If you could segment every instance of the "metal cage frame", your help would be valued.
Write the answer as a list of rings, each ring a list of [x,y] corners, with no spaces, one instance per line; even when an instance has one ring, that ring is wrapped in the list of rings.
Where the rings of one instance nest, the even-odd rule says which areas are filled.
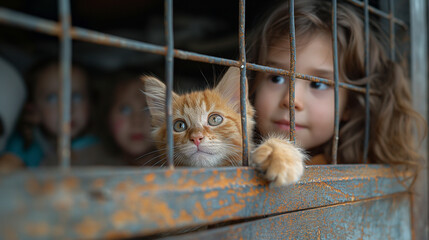
[[[296,72],[294,9],[294,0],[290,0],[290,10],[291,64],[290,69],[280,69],[247,62],[245,52],[245,0],[239,0],[239,60],[226,59],[182,50],[174,49],[173,28],[173,0],[165,0],[165,26],[166,46],[161,46],[132,40],[73,26],[71,23],[70,0],[59,0],[59,22],[48,20],[0,7],[0,23],[11,25],[55,36],[60,39],[61,85],[60,89],[61,133],[58,142],[58,152],[61,171],[44,170],[28,173],[20,173],[0,181],[0,189],[17,199],[31,197],[31,191],[41,191],[49,185],[58,193],[64,190],[67,194],[88,192],[94,200],[88,206],[97,206],[95,202],[117,197],[112,189],[117,186],[118,181],[128,181],[129,186],[139,187],[153,193],[150,197],[154,199],[161,197],[183,197],[183,192],[178,193],[166,186],[176,184],[170,179],[181,180],[189,184],[177,191],[188,192],[198,188],[207,199],[197,194],[203,203],[202,209],[209,209],[209,202],[220,193],[216,193],[216,187],[210,186],[220,172],[224,179],[215,186],[226,190],[243,191],[238,201],[224,205],[230,210],[240,206],[240,201],[248,201],[251,194],[258,191],[266,194],[258,200],[263,201],[269,198],[268,193],[273,194],[277,201],[268,209],[261,209],[257,201],[244,206],[256,209],[251,212],[238,212],[230,219],[225,211],[221,215],[190,220],[178,209],[174,209],[174,216],[181,215],[188,222],[175,219],[165,219],[157,214],[154,222],[166,220],[163,224],[159,222],[139,228],[129,221],[122,236],[120,230],[111,236],[107,230],[93,234],[71,232],[64,230],[68,237],[84,237],[131,236],[138,233],[150,236],[167,230],[174,226],[176,230],[186,226],[189,221],[193,226],[201,224],[209,224],[252,217],[259,217],[268,215],[324,206],[328,203],[337,204],[370,198],[382,198],[387,195],[395,197],[406,190],[395,182],[395,176],[388,167],[378,165],[336,166],[324,167],[320,166],[308,167],[301,183],[289,189],[297,195],[304,193],[308,197],[323,196],[320,200],[313,203],[305,201],[300,205],[289,206],[281,204],[282,198],[281,190],[270,190],[261,185],[262,179],[255,172],[248,168],[196,170],[173,170],[172,105],[172,93],[174,66],[174,58],[240,68],[241,105],[243,140],[243,166],[248,166],[248,141],[246,125],[246,97],[245,93],[246,81],[246,70],[261,71],[290,77],[290,141],[295,142],[294,102],[295,78],[334,85],[335,93],[335,129],[332,152],[333,164],[337,164],[337,154],[339,127],[338,95],[339,87],[364,93],[367,102],[372,91],[367,84],[364,88],[344,83],[338,81],[337,39],[336,22],[337,0],[333,0],[333,31],[332,35],[333,43],[334,81]],[[70,166],[70,135],[71,81],[70,77],[72,40],[79,40],[101,45],[112,46],[165,56],[166,86],[166,105],[168,160],[169,169],[152,171],[131,170],[119,171],[115,178],[109,178],[110,171],[103,169],[73,171]],[[413,85],[412,89],[418,97],[427,97],[427,57],[421,49],[427,52],[426,41],[426,32],[421,34],[422,19],[426,16],[425,0],[415,0],[410,3],[411,20],[412,53],[411,60]],[[390,58],[395,60],[395,24],[407,28],[407,24],[394,16],[394,0],[389,0],[389,13],[384,12],[369,5],[367,0],[347,0],[355,5],[363,9],[365,18],[365,63],[367,74],[369,74],[369,13],[389,20]],[[344,190],[343,195],[336,195],[332,184],[339,186],[348,181],[352,184],[375,185],[377,189],[339,187]],[[426,206],[422,224],[414,223],[413,237],[420,239],[427,238],[427,233],[418,233],[427,226],[427,208]],[[363,150],[365,164],[367,159],[369,132],[369,107],[367,103],[366,112],[365,141]],[[2,199],[1,213],[6,213],[18,203]],[[309,190],[316,178],[329,187],[314,191]],[[23,219],[27,225],[38,213],[10,221],[17,224]],[[23,187],[27,186],[27,191],[19,192],[9,186],[14,182]],[[423,107],[419,104],[417,107],[422,115],[427,116],[427,103]],[[49,201],[48,205],[58,203],[53,199],[46,199],[43,194],[35,199]],[[84,218],[99,213],[87,210],[90,212],[76,214]],[[192,173],[199,184],[194,184],[185,175]],[[106,220],[107,227],[122,229],[110,221]],[[239,180],[241,185],[235,187],[225,180],[233,182]],[[47,217],[47,222],[55,222],[58,217]],[[60,233],[51,232],[49,236],[58,237]],[[97,225],[89,220],[81,224]],[[100,224],[104,224],[103,219],[104,215],[100,215]],[[98,178],[104,179],[95,187]],[[2,228],[2,236],[9,233]],[[32,180],[38,180],[36,185],[31,185]],[[121,210],[120,206],[114,205],[114,209]],[[76,191],[76,183],[82,190]],[[63,198],[60,203],[68,204]],[[240,228],[250,231],[251,227]],[[369,176],[362,176],[362,170]],[[131,175],[124,180],[126,173]],[[424,174],[423,185],[427,180]],[[330,176],[321,179],[317,176]],[[414,213],[413,219],[419,219]],[[150,220],[141,220],[146,224]],[[53,181],[62,180],[58,184]],[[351,193],[357,189],[359,193]],[[71,197],[77,201],[79,197]],[[422,192],[427,194],[427,188]],[[43,209],[49,208],[45,204]],[[209,236],[204,234],[195,236]],[[189,211],[193,209],[184,207]]]

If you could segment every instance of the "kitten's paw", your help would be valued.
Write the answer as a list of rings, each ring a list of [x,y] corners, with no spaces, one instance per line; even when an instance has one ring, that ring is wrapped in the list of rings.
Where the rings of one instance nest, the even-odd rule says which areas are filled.
[[[271,185],[278,186],[283,186],[297,182],[301,177],[304,171],[304,162],[307,158],[301,149],[298,148],[288,141],[284,139],[275,137],[271,137],[266,140],[253,151],[252,158],[252,165],[260,169],[264,172],[267,180],[271,181]]]

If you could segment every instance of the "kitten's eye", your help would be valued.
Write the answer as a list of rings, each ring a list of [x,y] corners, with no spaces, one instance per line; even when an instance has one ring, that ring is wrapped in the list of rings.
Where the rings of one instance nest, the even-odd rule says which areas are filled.
[[[186,123],[182,120],[177,120],[176,122],[175,120],[173,127],[176,132],[182,132],[186,130],[187,128],[187,127]]]
[[[318,90],[325,90],[330,88],[330,86],[324,83],[316,82],[311,82],[310,85],[310,87]]]
[[[271,76],[270,79],[273,83],[277,84],[281,84],[285,83],[285,78],[282,76]]]
[[[214,126],[216,126],[220,125],[223,121],[223,117],[221,115],[217,114],[213,114],[209,116],[208,121],[209,125]]]

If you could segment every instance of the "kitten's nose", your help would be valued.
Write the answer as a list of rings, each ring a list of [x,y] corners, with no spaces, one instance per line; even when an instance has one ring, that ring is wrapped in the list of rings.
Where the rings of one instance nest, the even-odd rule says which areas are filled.
[[[193,136],[191,135],[190,141],[191,141],[198,147],[200,143],[204,137],[203,135],[193,135]]]

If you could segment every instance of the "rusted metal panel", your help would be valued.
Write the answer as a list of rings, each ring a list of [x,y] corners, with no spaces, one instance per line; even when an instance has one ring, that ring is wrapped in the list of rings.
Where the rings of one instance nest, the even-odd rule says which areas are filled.
[[[3,195],[0,199],[0,239],[11,239],[15,236],[20,239],[57,239],[66,237],[76,239],[107,238],[113,236],[129,236],[153,234],[169,230],[253,217],[257,217],[354,201],[407,191],[403,185],[399,184],[394,173],[390,168],[380,165],[338,165],[336,166],[312,166],[307,168],[302,180],[291,186],[280,188],[270,188],[257,172],[250,168],[179,169],[171,170],[152,169],[90,168],[73,169],[64,174],[55,169],[47,169],[36,171],[25,171],[13,174],[0,176],[0,191]]]
[[[401,194],[382,198],[374,199],[342,204],[314,209],[284,214],[277,216],[207,231],[175,237],[161,238],[170,240],[193,239],[215,240],[228,239],[255,239],[259,240],[266,239],[342,239],[391,239],[404,240],[411,239],[410,209],[409,194]]]

